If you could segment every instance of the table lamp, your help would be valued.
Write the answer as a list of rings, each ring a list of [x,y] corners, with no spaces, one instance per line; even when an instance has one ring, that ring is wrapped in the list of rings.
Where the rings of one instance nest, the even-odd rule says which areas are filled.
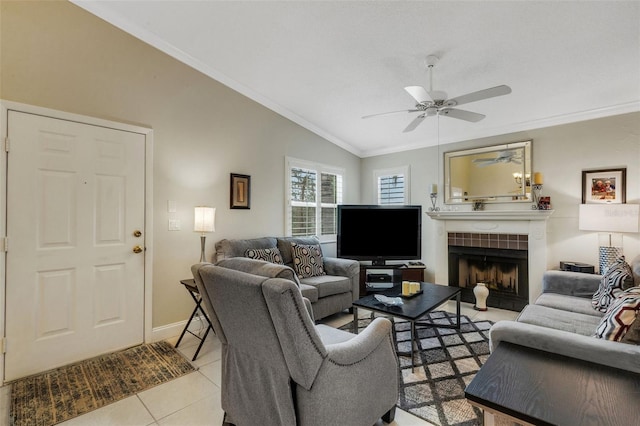
[[[599,274],[605,274],[607,270],[623,252],[622,233],[637,233],[639,230],[639,220],[640,204],[581,204],[579,212],[579,230],[599,232]]]
[[[205,233],[207,233],[215,231],[215,208],[204,206],[196,206],[195,209],[194,228],[194,232],[201,232],[201,255],[200,262],[205,262],[205,240],[206,238]]]

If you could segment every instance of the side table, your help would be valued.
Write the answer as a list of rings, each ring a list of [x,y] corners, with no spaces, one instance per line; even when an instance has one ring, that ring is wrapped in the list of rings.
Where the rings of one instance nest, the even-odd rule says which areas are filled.
[[[175,345],[177,349],[187,331],[201,342],[200,343],[191,361],[195,361],[199,353],[210,330],[214,330],[210,320],[201,306],[202,299],[200,295],[194,279],[186,279],[179,281],[188,291],[196,305],[188,321]],[[202,338],[188,329],[193,319],[199,310],[207,323],[207,328]]]

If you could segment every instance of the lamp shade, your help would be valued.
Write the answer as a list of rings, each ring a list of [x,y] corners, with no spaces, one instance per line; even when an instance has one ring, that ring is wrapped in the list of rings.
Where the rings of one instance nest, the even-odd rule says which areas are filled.
[[[588,231],[622,233],[634,233],[639,231],[640,204],[581,204],[579,212],[579,230]]]
[[[195,206],[194,231],[203,233],[215,231],[215,208],[203,206]]]

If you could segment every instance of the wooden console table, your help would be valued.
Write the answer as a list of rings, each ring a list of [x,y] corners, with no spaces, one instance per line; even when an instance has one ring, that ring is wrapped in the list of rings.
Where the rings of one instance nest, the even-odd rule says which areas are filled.
[[[491,414],[509,417],[519,423],[538,425],[627,425],[636,424],[640,418],[640,405],[636,403],[640,390],[640,374],[635,373],[505,342],[501,342],[465,390],[465,396],[469,402]]]

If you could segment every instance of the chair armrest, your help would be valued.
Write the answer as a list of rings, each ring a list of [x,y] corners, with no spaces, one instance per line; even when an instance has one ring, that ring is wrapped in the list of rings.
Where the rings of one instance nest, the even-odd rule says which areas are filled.
[[[312,308],[312,305],[309,299],[305,297],[302,298],[306,309],[308,312],[311,319],[314,324],[315,322],[315,320]]]
[[[375,319],[362,331],[351,339],[345,342],[327,345],[328,358],[335,363],[342,365],[352,365],[360,362],[382,346],[388,346],[391,351],[395,352],[393,348],[392,332],[392,324],[388,319],[379,317]]]
[[[331,257],[324,257],[323,260],[325,272],[329,275],[347,277],[351,280],[352,296],[354,301],[359,299],[359,287],[360,263],[354,260]]]
[[[599,286],[602,276],[600,275],[566,271],[557,271],[551,270],[545,272],[543,276],[543,293],[554,293],[572,296],[591,298]]]
[[[640,346],[601,339],[535,325],[513,321],[497,321],[490,330],[490,345],[492,352],[502,340],[519,345],[599,364],[634,372],[640,374]]]

